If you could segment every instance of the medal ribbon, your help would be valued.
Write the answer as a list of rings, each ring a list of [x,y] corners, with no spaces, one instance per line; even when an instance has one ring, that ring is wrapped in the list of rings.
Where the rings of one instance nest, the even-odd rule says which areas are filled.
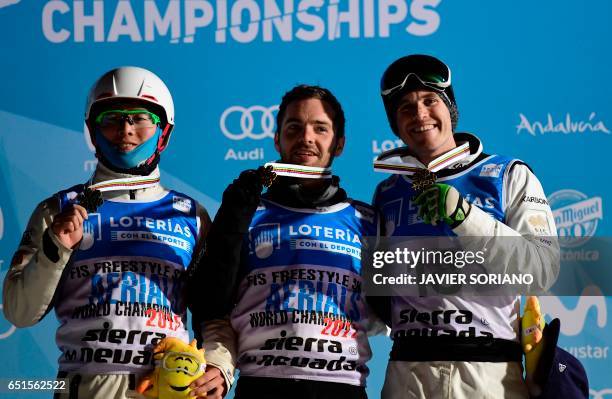
[[[94,212],[104,203],[101,192],[142,189],[157,185],[161,181],[159,177],[152,178],[137,176],[135,177],[109,180],[90,185],[85,187],[83,192],[78,195],[76,199],[76,203],[84,207],[90,213]]]
[[[410,176],[423,169],[423,167],[419,166],[415,163],[408,163],[403,161],[399,155],[384,161],[374,160],[374,170],[378,172],[408,175]],[[469,143],[465,141],[465,143],[442,155],[431,161],[425,168],[431,172],[435,172],[444,168],[469,156],[470,152]]]
[[[273,171],[276,175],[301,178],[316,179],[330,179],[332,176],[331,168],[314,167],[272,162],[264,164],[265,167],[271,166]]]
[[[125,190],[132,190],[148,188],[156,185],[160,182],[160,177],[153,178],[136,176],[138,177],[125,178],[109,180],[87,186],[91,190],[96,190],[103,192]]]

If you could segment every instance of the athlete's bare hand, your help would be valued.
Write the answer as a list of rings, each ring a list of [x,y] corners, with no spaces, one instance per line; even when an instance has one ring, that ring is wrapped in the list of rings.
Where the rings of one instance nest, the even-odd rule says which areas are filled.
[[[83,237],[83,223],[88,217],[87,211],[81,206],[75,204],[56,215],[51,225],[51,230],[62,244],[67,248],[74,249],[79,243]]]
[[[221,372],[219,369],[213,366],[207,366],[205,373],[193,382],[190,386],[192,390],[190,393],[191,396],[204,397],[208,399],[222,399],[226,391],[226,386],[225,381]]]

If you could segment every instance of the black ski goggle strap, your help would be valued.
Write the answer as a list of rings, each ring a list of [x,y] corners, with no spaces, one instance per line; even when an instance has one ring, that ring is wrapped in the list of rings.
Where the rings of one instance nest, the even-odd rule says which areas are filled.
[[[405,88],[408,82],[412,81],[412,78],[422,85],[437,91],[443,91],[451,85],[451,72],[448,66],[434,57],[422,55],[415,55],[402,58],[394,62],[387,70],[384,74],[381,80],[381,95],[384,97],[391,96]]]

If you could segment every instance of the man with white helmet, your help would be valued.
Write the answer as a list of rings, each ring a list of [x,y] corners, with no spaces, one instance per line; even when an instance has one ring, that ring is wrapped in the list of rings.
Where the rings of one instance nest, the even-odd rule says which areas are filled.
[[[3,302],[6,318],[18,327],[35,325],[54,307],[60,325],[55,338],[62,354],[59,359],[59,377],[68,378],[70,397],[107,398],[131,397],[138,379],[153,369],[154,361],[150,348],[166,336],[188,340],[185,305],[183,299],[183,273],[202,244],[210,223],[206,210],[192,198],[161,186],[158,164],[174,126],[174,107],[171,94],[162,80],[150,71],[135,67],[122,67],[107,72],[92,86],[87,101],[85,118],[99,163],[90,181],[59,192],[38,205],[31,217],[4,283]],[[221,354],[232,350],[232,337],[219,336],[214,328],[209,328],[210,340],[216,344],[207,355],[209,367],[201,381],[211,397],[221,398],[233,366]]]

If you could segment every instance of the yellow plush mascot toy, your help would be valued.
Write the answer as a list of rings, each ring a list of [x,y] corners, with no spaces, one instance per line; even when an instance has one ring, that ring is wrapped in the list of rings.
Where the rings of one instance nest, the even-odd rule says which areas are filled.
[[[163,399],[169,399],[190,398],[189,394],[191,390],[189,386],[192,382],[204,374],[206,364],[204,354],[204,349],[197,349],[195,340],[188,344],[174,337],[166,337],[160,341],[153,351],[155,360],[159,361],[153,372],[142,379],[137,388],[137,392],[147,397]]]
[[[521,337],[521,341],[525,355],[526,380],[528,385],[532,385],[532,380],[534,375],[545,344],[543,341],[543,330],[545,325],[545,321],[541,310],[537,296],[531,296],[527,298],[523,316],[521,320],[522,332]]]

